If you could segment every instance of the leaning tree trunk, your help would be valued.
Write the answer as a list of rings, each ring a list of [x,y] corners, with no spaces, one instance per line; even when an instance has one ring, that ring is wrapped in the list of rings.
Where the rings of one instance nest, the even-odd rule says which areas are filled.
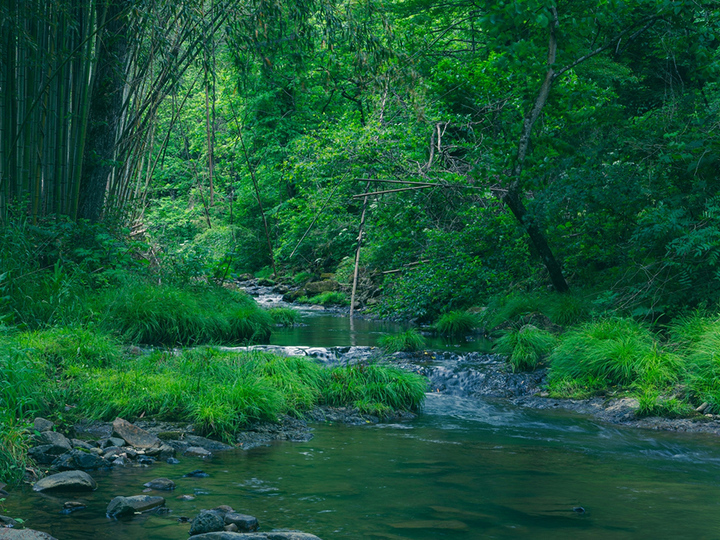
[[[81,183],[81,196],[77,217],[87,219],[94,222],[100,219],[104,204],[108,180],[115,167],[114,159],[123,109],[123,90],[125,86],[124,67],[128,50],[127,37],[127,16],[128,0],[110,0],[105,7],[99,8],[107,11],[98,14],[98,20],[105,23],[97,42],[97,49],[98,60],[90,104],[90,124],[85,147],[85,155]]]
[[[548,55],[548,70],[532,109],[525,118],[519,142],[515,166],[512,172],[511,181],[503,200],[527,233],[533,245],[542,259],[556,292],[568,292],[569,288],[564,276],[560,265],[556,260],[544,233],[533,219],[529,216],[521,197],[520,181],[524,163],[527,153],[533,127],[541,112],[547,100],[554,79],[556,75],[553,69],[557,48],[557,42],[555,31],[558,22],[557,13],[553,7],[554,21],[550,23]]]

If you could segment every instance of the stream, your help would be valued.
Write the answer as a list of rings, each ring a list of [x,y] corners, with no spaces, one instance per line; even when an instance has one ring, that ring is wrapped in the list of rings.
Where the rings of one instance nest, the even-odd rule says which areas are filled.
[[[424,540],[437,539],[522,538],[543,539],[720,538],[720,443],[715,435],[667,433],[611,426],[570,412],[522,409],[497,398],[470,397],[457,390],[429,392],[423,412],[413,421],[356,426],[317,424],[309,442],[283,442],[260,448],[219,452],[209,461],[181,457],[177,466],[159,462],[151,466],[91,472],[100,487],[91,494],[35,494],[28,485],[17,489],[0,504],[0,514],[24,519],[27,527],[47,532],[60,540],[187,539],[189,525],[177,520],[223,504],[259,518],[261,532],[280,527],[313,533],[325,540],[348,538]],[[350,330],[348,319],[307,311],[303,326],[276,332],[272,344],[317,347],[372,346],[381,334],[399,330],[390,323],[358,319]],[[166,497],[169,513],[137,515],[130,519],[111,520],[104,516],[107,504],[114,496],[141,494],[144,481],[167,476],[178,485],[172,493],[156,493]],[[59,514],[64,501],[86,501],[87,509],[67,515]],[[460,363],[454,354],[436,354],[437,369]],[[184,474],[200,467],[210,475],[206,478],[182,478]],[[487,345],[475,342],[461,347],[482,351]],[[179,500],[181,495],[195,495],[194,501]]]

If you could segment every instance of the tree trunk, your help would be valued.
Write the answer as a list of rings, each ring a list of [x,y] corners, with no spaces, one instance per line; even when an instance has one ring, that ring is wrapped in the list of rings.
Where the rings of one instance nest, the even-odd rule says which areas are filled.
[[[128,0],[110,0],[107,5],[105,13],[98,13],[99,22],[105,21],[105,25],[97,42],[98,62],[91,95],[90,107],[89,130],[85,148],[85,154],[81,185],[81,198],[77,216],[94,222],[100,219],[106,192],[108,179],[114,168],[115,151],[123,106],[124,71],[125,59],[128,51],[127,38],[127,10]]]
[[[524,163],[527,154],[533,127],[541,112],[547,100],[555,75],[553,67],[555,60],[557,48],[557,42],[555,32],[558,22],[557,13],[553,7],[554,21],[550,23],[548,53],[548,70],[533,107],[524,120],[523,127],[519,140],[515,167],[512,172],[510,184],[506,193],[502,198],[516,218],[526,231],[533,245],[542,259],[554,287],[560,293],[569,291],[569,287],[565,279],[560,265],[555,258],[543,232],[534,220],[527,214],[527,210],[521,199],[520,181]]]

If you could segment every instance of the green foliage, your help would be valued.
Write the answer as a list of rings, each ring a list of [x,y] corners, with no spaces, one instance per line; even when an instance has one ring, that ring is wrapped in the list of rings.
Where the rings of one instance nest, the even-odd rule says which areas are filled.
[[[647,328],[632,320],[619,318],[602,320],[583,325],[566,333],[550,357],[551,366],[550,379],[602,380],[607,385],[653,384],[658,387],[666,386],[678,380],[682,362],[677,356],[661,349],[655,338]]]
[[[478,326],[478,317],[474,314],[462,311],[451,311],[440,316],[435,325],[436,330],[442,335],[454,337],[463,336],[472,332]]]
[[[702,320],[699,316],[695,315],[682,321],[675,329],[674,334],[682,338],[687,345],[687,354],[688,368],[687,383],[691,398],[698,403],[707,402],[713,412],[720,411],[720,320],[716,317]]]
[[[425,341],[422,335],[416,329],[412,329],[396,334],[381,337],[378,341],[378,345],[383,348],[386,352],[391,354],[398,351],[409,352],[419,351],[425,347]]]
[[[580,324],[589,317],[590,311],[587,300],[570,293],[561,294],[553,293],[540,294],[536,293],[516,293],[503,298],[496,299],[483,314],[483,318],[488,328],[496,328],[511,323],[516,324],[531,321],[536,324],[548,322],[558,326],[568,326]],[[545,317],[547,321],[540,320]]]
[[[692,415],[694,411],[692,407],[687,403],[682,401],[676,396],[671,396],[663,395],[658,389],[650,387],[641,388],[638,398],[638,407],[635,413],[638,417],[658,416],[666,418],[686,417]]]
[[[268,341],[272,322],[270,315],[260,309],[248,295],[214,286],[198,284],[182,287],[174,285],[152,285],[147,283],[131,281],[118,290],[106,292],[99,305],[106,311],[103,324],[107,329],[118,331],[126,341],[155,345],[185,345],[209,343],[243,343]]]
[[[283,308],[280,307],[276,308],[271,308],[267,311],[276,326],[293,326],[299,322],[301,318],[300,314],[298,311],[291,308]]]
[[[511,329],[497,341],[497,352],[506,355],[510,364],[515,372],[520,371],[530,371],[535,369],[541,360],[551,352],[556,342],[556,338],[549,332],[538,328],[532,325],[524,325],[519,330]]]
[[[310,298],[302,297],[297,300],[300,303],[307,303],[317,305],[322,305],[326,306],[331,305],[349,305],[349,300],[345,293],[337,291],[326,291]]]
[[[393,410],[415,410],[420,407],[424,400],[427,383],[425,378],[417,374],[406,372],[394,367],[381,364],[359,364],[351,366],[334,368],[330,371],[329,383],[322,389],[322,400],[327,404],[333,406],[340,406],[350,404],[367,411],[372,410],[376,412],[386,411],[388,407]]]

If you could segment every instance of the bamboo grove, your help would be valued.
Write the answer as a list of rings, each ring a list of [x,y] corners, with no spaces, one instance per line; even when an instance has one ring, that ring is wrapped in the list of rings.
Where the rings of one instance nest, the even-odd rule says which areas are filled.
[[[177,90],[178,82],[192,62],[208,57],[207,49],[212,46],[213,36],[235,8],[235,0],[184,2],[121,0],[2,0],[0,7],[0,169],[0,220],[13,216],[29,216],[34,222],[45,216],[61,215],[95,221],[109,212],[132,216],[132,202],[142,198],[160,155],[151,155],[156,114],[164,98]]]

